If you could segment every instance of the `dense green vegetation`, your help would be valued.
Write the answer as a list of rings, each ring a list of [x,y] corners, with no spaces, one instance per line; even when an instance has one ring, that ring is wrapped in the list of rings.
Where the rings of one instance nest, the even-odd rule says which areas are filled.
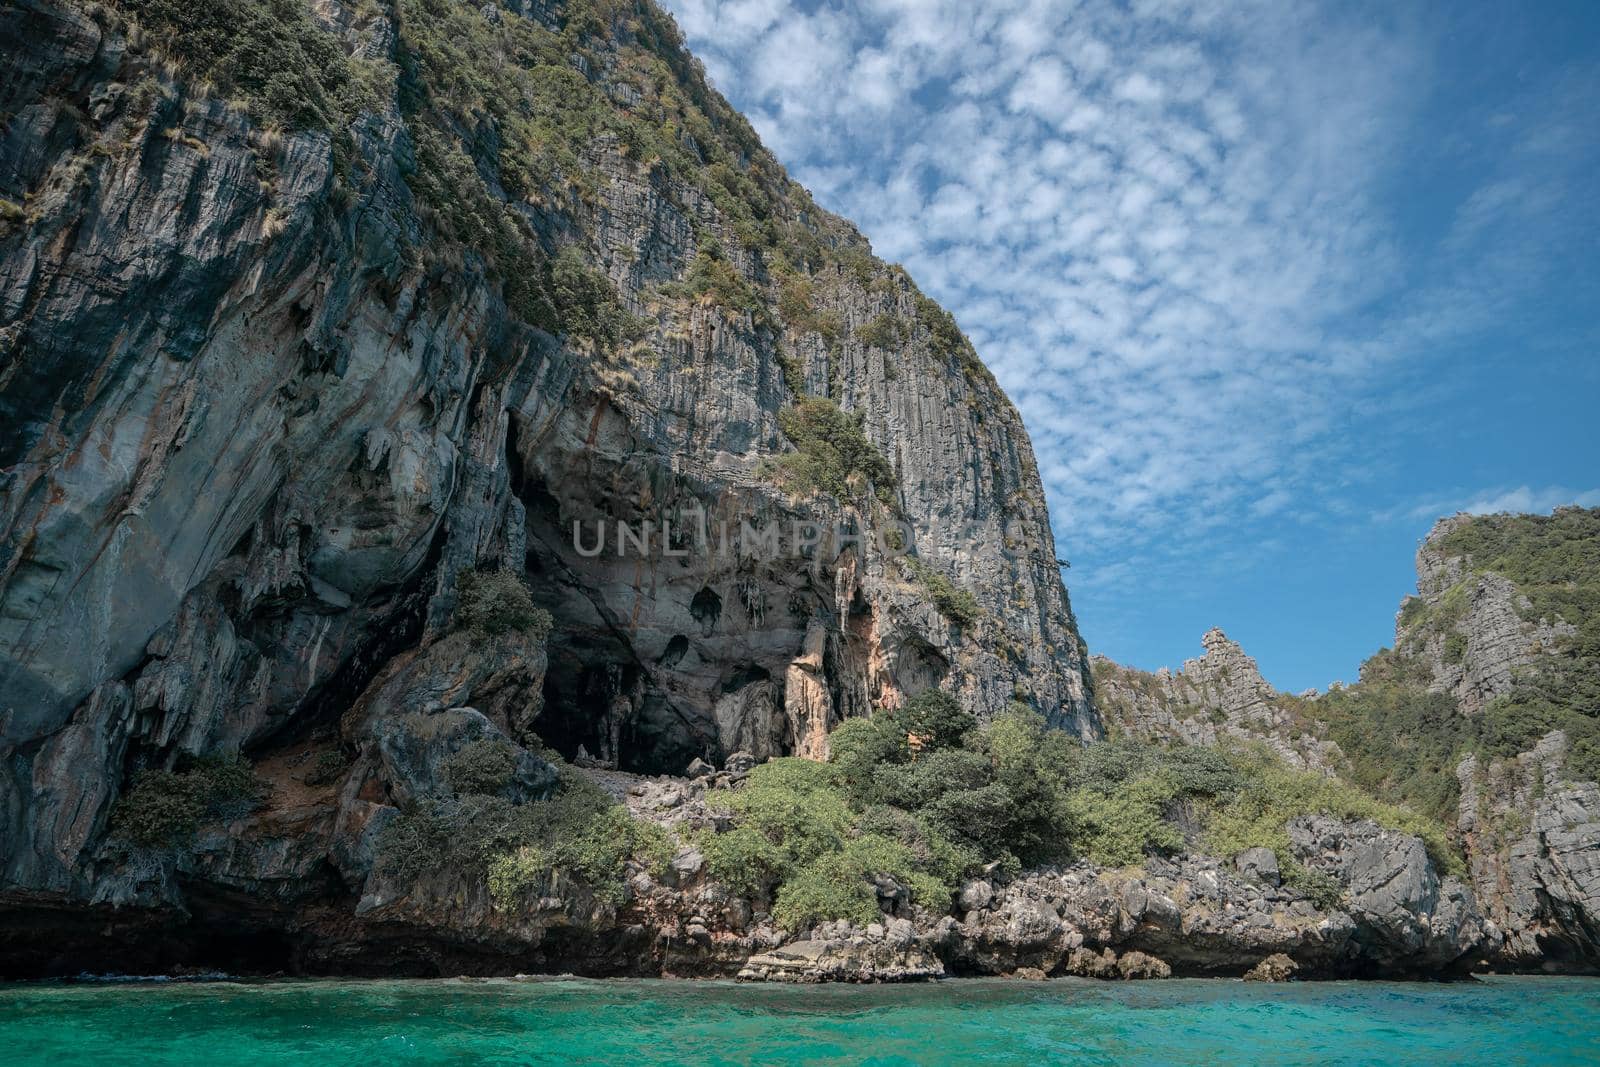
[[[882,314],[863,324],[855,332],[856,339],[868,346],[883,349],[895,349],[903,343],[903,334],[900,322],[894,315]]]
[[[141,847],[183,846],[201,826],[243,817],[260,805],[267,786],[257,778],[250,764],[239,758],[207,757],[195,760],[181,771],[149,770],[138,772],[128,792],[118,799],[111,816],[111,837]]]
[[[1364,663],[1359,685],[1334,690],[1315,703],[1315,714],[1329,724],[1331,736],[1347,754],[1346,775],[1376,794],[1399,801],[1442,820],[1451,817],[1460,791],[1454,769],[1469,752],[1491,759],[1526,751],[1551,730],[1564,729],[1569,739],[1568,776],[1589,781],[1600,776],[1600,509],[1568,508],[1549,516],[1505,515],[1477,517],[1451,531],[1439,546],[1445,554],[1468,560],[1468,574],[1431,604],[1413,596],[1402,605],[1401,625],[1410,635],[1440,637],[1446,664],[1466,659],[1466,638],[1456,627],[1466,615],[1475,573],[1492,572],[1510,579],[1529,600],[1531,620],[1560,618],[1578,630],[1519,673],[1513,690],[1490,703],[1479,716],[1463,715],[1450,695],[1426,692],[1432,678],[1428,662],[1416,652],[1382,651]]]
[[[500,760],[481,750],[466,765],[459,781],[454,763],[448,772],[458,796],[430,800],[407,808],[389,822],[379,838],[376,856],[378,871],[406,882],[437,873],[487,879],[492,900],[498,907],[513,909],[555,873],[567,875],[586,885],[600,899],[614,904],[622,901],[628,860],[658,869],[670,859],[671,848],[661,827],[632,818],[625,808],[583,775],[563,765],[557,792],[551,799],[518,805],[497,795],[514,767],[514,760]],[[497,779],[492,773],[497,766],[504,771]]]
[[[869,485],[883,504],[892,505],[897,480],[892,467],[864,433],[861,413],[846,413],[829,399],[804,395],[779,415],[780,427],[798,450],[774,459],[770,468],[784,483],[799,493],[819,492],[831,494],[841,500],[858,499]]]
[[[1363,664],[1358,685],[1335,688],[1314,703],[1315,716],[1328,724],[1328,736],[1338,744],[1346,757],[1343,774],[1374,794],[1401,802],[1442,822],[1452,820],[1459,791],[1454,769],[1464,754],[1476,747],[1478,722],[1461,715],[1452,695],[1426,692],[1431,676],[1425,660],[1385,649]]]
[[[1484,749],[1494,756],[1524,751],[1552,729],[1565,730],[1569,741],[1568,774],[1575,779],[1600,779],[1600,508],[1561,508],[1551,515],[1499,515],[1479,517],[1449,533],[1440,547],[1449,554],[1466,557],[1473,571],[1491,571],[1512,580],[1530,603],[1528,619],[1563,620],[1576,629],[1520,674],[1514,689],[1485,708],[1481,736]]]
[[[537,639],[547,636],[553,624],[548,612],[534,604],[529,590],[520,576],[509,570],[477,571],[465,569],[457,575],[457,602],[453,618],[456,627],[484,636],[496,636],[511,632],[523,632]]]
[[[843,327],[840,315],[833,310],[818,310],[814,282],[789,268],[779,271],[780,286],[778,308],[781,318],[791,327],[799,331],[819,334],[830,344],[837,339]]]
[[[496,795],[502,791],[515,772],[517,765],[516,750],[509,742],[498,738],[484,738],[467,744],[452,754],[445,760],[442,768],[445,781],[457,795]]]
[[[292,128],[312,127],[338,130],[359,112],[377,107],[378,100],[360,60],[348,59],[337,37],[316,24],[302,0],[112,0],[110,5],[134,19],[156,44],[190,73],[214,84],[220,91],[238,100],[259,120]]]
[[[700,244],[683,281],[662,286],[659,290],[664,294],[708,301],[731,312],[749,314],[764,322],[769,318],[764,294],[743,277],[714,241],[705,241]]]
[[[1350,784],[1290,769],[1267,752],[1109,742],[1085,747],[1019,705],[982,728],[946,693],[930,690],[897,709],[881,709],[871,718],[846,721],[831,736],[832,757],[826,765],[791,758],[756,767],[744,787],[722,798],[737,820],[733,828],[701,840],[712,874],[743,893],[773,892],[777,921],[794,929],[825,918],[865,922],[878,915],[876,876],[886,876],[907,889],[915,903],[941,911],[960,882],[990,862],[1011,870],[1080,858],[1111,866],[1138,866],[1148,854],[1195,850],[1227,857],[1254,846],[1273,848],[1288,881],[1325,905],[1337,896],[1337,886],[1301,865],[1289,849],[1286,822],[1299,815],[1323,812],[1342,818],[1368,818],[1422,837],[1435,861],[1446,871],[1460,870],[1460,860],[1436,822],[1380,802]]]

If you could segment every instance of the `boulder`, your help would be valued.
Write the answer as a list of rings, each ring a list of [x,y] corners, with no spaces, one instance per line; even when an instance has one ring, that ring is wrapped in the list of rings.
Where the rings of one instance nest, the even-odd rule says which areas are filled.
[[[433,797],[450,796],[454,791],[445,770],[450,759],[467,746],[482,741],[502,742],[512,754],[513,768],[497,794],[518,804],[549,797],[559,780],[555,767],[514,743],[480,712],[471,707],[454,707],[430,711],[420,711],[378,718],[371,726],[372,747],[379,769],[395,800],[403,804]]]
[[[975,880],[965,884],[960,892],[959,903],[962,912],[969,912],[983,909],[988,906],[994,896],[993,886],[987,880]]]
[[[1299,968],[1293,959],[1283,953],[1276,953],[1263,959],[1243,975],[1244,981],[1265,982],[1281,982],[1290,980]]]
[[[1278,886],[1282,882],[1277,856],[1273,850],[1265,847],[1254,847],[1240,852],[1234,859],[1234,864],[1241,874],[1267,885]]]
[[[1136,950],[1125,953],[1117,960],[1116,967],[1117,973],[1124,979],[1162,979],[1171,977],[1172,969],[1165,961]]]
[[[1360,955],[1369,961],[1386,967],[1429,973],[1459,965],[1466,966],[1485,953],[1499,948],[1499,933],[1480,913],[1470,889],[1455,877],[1439,877],[1421,838],[1383,828],[1371,820],[1343,821],[1324,815],[1298,817],[1287,824],[1292,851],[1311,869],[1333,876],[1344,888],[1341,905],[1356,923]]]
[[[755,756],[747,752],[734,752],[727,757],[723,768],[729,773],[737,775],[747,773],[755,767],[759,762]]]

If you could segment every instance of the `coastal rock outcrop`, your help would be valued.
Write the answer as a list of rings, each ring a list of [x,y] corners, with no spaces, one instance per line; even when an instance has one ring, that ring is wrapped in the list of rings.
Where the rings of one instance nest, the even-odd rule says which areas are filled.
[[[1207,654],[1177,674],[1137,672],[1096,656],[1093,662],[1098,705],[1113,732],[1143,739],[1205,744],[1260,740],[1291,762],[1347,775],[1361,770],[1329,737],[1328,716],[1361,709],[1372,688],[1371,720],[1344,719],[1345,730],[1373,732],[1381,729],[1391,712],[1424,708],[1411,728],[1446,735],[1445,757],[1488,740],[1498,748],[1425,771],[1439,778],[1428,797],[1444,808],[1467,858],[1466,886],[1449,878],[1432,886],[1413,857],[1373,841],[1324,850],[1316,824],[1302,823],[1293,837],[1313,868],[1370,864],[1371,872],[1351,875],[1352,885],[1380,885],[1397,899],[1351,898],[1377,908],[1368,918],[1411,953],[1449,957],[1461,947],[1417,919],[1416,903],[1460,912],[1450,928],[1470,928],[1473,901],[1498,932],[1500,947],[1487,958],[1501,968],[1590,972],[1600,967],[1600,789],[1572,758],[1569,735],[1557,728],[1508,750],[1494,734],[1524,729],[1518,719],[1545,724],[1553,713],[1582,728],[1588,726],[1584,679],[1593,677],[1593,660],[1583,658],[1587,572],[1581,566],[1595,535],[1594,511],[1561,507],[1549,516],[1453,516],[1437,521],[1416,552],[1417,593],[1406,598],[1397,617],[1395,646],[1370,660],[1359,683],[1323,697],[1292,697],[1267,687],[1248,658],[1216,630],[1206,635]],[[1430,745],[1430,736],[1394,736],[1392,745]],[[1526,586],[1490,568],[1525,568]],[[1544,585],[1543,610],[1531,594]],[[1484,720],[1497,716],[1500,725],[1485,730]],[[1241,855],[1240,867],[1261,874]],[[1549,608],[1564,604],[1572,619]]]
[[[752,958],[739,977],[755,980],[906,980],[936,974],[1006,976],[1037,979],[1067,975],[1108,979],[1163,978],[1174,974],[1251,977],[1278,982],[1291,976],[1450,975],[1479,965],[1499,948],[1499,933],[1475,911],[1470,892],[1455,878],[1438,876],[1419,839],[1366,824],[1312,818],[1295,828],[1296,851],[1331,877],[1337,899],[1318,901],[1297,888],[1270,886],[1239,876],[1226,864],[1200,855],[1150,859],[1145,871],[1114,870],[1083,863],[994,882],[979,879],[962,887],[956,916],[919,915],[915,924],[899,920],[861,931],[846,924],[825,924],[800,940]]]
[[[1600,965],[1600,787],[1592,782],[1569,782],[1563,773],[1567,742],[1564,733],[1552,732],[1533,749],[1508,760],[1480,761],[1472,755],[1457,767],[1461,793],[1458,828],[1468,842],[1473,885],[1489,914],[1506,934],[1505,959],[1513,966],[1586,971]]]
[[[1200,855],[1150,859],[1144,871],[1117,871],[1081,864],[1058,871],[1030,873],[1000,888],[983,908],[969,911],[946,934],[947,965],[963,973],[1013,973],[1019,969],[1108,977],[1105,952],[1117,961],[1137,951],[1181,974],[1240,975],[1271,955],[1284,954],[1304,975],[1445,974],[1473,967],[1498,947],[1498,933],[1477,914],[1468,891],[1455,878],[1440,879],[1417,838],[1361,824],[1309,819],[1296,834],[1308,862],[1322,865],[1338,888],[1337,900],[1319,902],[1299,889],[1266,885],[1236,873],[1229,865]],[[1381,881],[1385,873],[1401,883],[1397,888]]]
[[[1340,755],[1337,745],[1325,738],[1316,717],[1306,712],[1300,699],[1276,692],[1262,677],[1255,661],[1220,629],[1212,629],[1203,636],[1204,656],[1187,660],[1177,674],[1163,668],[1153,673],[1123,667],[1102,656],[1091,657],[1098,709],[1117,735],[1144,740],[1209,745],[1238,742],[1262,742],[1293,766],[1330,773]]]

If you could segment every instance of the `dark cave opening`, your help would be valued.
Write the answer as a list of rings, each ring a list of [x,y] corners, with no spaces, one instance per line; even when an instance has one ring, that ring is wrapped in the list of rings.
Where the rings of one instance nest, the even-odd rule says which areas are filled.
[[[580,749],[591,758],[624,771],[641,774],[681,774],[693,759],[707,754],[705,739],[698,738],[684,723],[667,696],[651,686],[639,666],[606,657],[603,642],[584,642],[582,648],[552,647],[543,689],[544,707],[533,728],[540,738],[569,761],[578,759]]]
[[[518,466],[513,479],[524,507],[527,533],[524,575],[537,603],[551,613],[554,625],[548,644],[542,709],[531,727],[541,740],[570,761],[583,753],[602,764],[639,774],[681,774],[695,757],[715,757],[715,738],[688,722],[656,678],[692,654],[690,634],[674,634],[661,650],[642,660],[626,618],[614,618],[610,612],[624,610],[605,603],[605,588],[626,588],[627,576],[606,572],[611,558],[581,558],[571,550],[560,502],[536,471]],[[722,611],[721,598],[711,589],[701,589],[692,607],[692,619],[703,631],[714,627]]]

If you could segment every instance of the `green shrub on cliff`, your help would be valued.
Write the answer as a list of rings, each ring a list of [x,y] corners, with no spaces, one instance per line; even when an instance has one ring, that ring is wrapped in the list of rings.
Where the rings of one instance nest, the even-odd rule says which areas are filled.
[[[976,718],[952,695],[942,689],[929,689],[909,699],[902,707],[890,713],[889,717],[898,725],[903,725],[908,735],[917,738],[917,743],[930,751],[954,748],[962,744],[968,733],[977,727]]]
[[[606,348],[614,348],[640,335],[645,326],[622,307],[619,294],[608,278],[588,265],[583,254],[575,245],[564,245],[550,261],[549,286],[560,332],[590,340]]]
[[[749,313],[764,323],[768,316],[765,295],[743,277],[715,242],[708,241],[701,244],[690,263],[683,282],[668,283],[659,287],[664,295],[703,300],[735,313]]]
[[[775,458],[770,467],[784,482],[800,493],[824,492],[843,500],[855,499],[870,484],[881,502],[892,505],[896,479],[893,468],[863,432],[863,415],[845,413],[832,400],[807,395],[779,414],[780,427],[798,451]]]
[[[497,795],[508,784],[517,767],[516,750],[508,741],[496,738],[485,738],[468,743],[445,759],[442,769],[445,780],[457,795]]]
[[[479,571],[464,569],[457,575],[457,603],[453,619],[455,626],[484,636],[495,636],[511,632],[522,632],[540,640],[549,634],[553,620],[548,612],[534,604],[530,592],[520,576],[509,570]]]
[[[318,753],[311,766],[305,773],[303,779],[308,785],[319,786],[331,784],[343,776],[350,766],[350,761],[340,748],[331,748]]]
[[[350,62],[337,36],[319,26],[301,0],[112,0],[109,4],[132,19],[187,72],[216,84],[222,91],[244,103],[256,118],[292,128],[337,128],[345,124],[365,101],[361,82],[353,76]]]
[[[910,556],[902,556],[897,559],[923,588],[941,614],[950,621],[961,626],[971,626],[982,617],[983,611],[975,596],[968,590],[957,586],[947,577],[932,566],[920,559]]]
[[[658,872],[670,861],[672,849],[664,830],[654,823],[633,818],[625,807],[596,790],[588,794],[569,792],[552,800],[524,806],[531,817],[521,829],[526,839],[510,851],[496,855],[489,863],[487,875],[491,899],[501,909],[513,909],[526,899],[530,892],[547,883],[554,871],[576,876],[601,900],[619,905],[625,897],[624,877],[629,859]]]
[[[840,316],[835,310],[818,310],[812,283],[809,279],[792,271],[786,271],[780,274],[778,309],[783,321],[796,331],[818,333],[829,343],[835,341],[842,328]]]
[[[734,828],[700,837],[710,875],[744,895],[774,890],[776,918],[794,930],[827,918],[866,922],[878,917],[877,880],[889,879],[908,890],[913,902],[942,912],[956,887],[986,860],[1000,859],[1007,867],[1065,856],[1065,840],[1040,829],[1060,813],[1059,795],[1041,788],[1036,758],[1061,751],[1041,720],[1006,719],[978,731],[970,714],[949,694],[931,689],[900,707],[844,723],[830,736],[832,759],[826,764],[796,759],[776,760],[755,769],[740,790],[715,796],[735,818]]]
[[[261,804],[267,788],[256,776],[250,764],[239,757],[201,757],[181,771],[149,770],[138,772],[129,791],[120,798],[112,811],[111,836],[141,847],[179,846],[185,843],[202,825],[244,817]]]
[[[888,350],[898,348],[903,340],[903,332],[900,320],[889,314],[881,314],[861,325],[855,332],[856,339],[866,346]]]

